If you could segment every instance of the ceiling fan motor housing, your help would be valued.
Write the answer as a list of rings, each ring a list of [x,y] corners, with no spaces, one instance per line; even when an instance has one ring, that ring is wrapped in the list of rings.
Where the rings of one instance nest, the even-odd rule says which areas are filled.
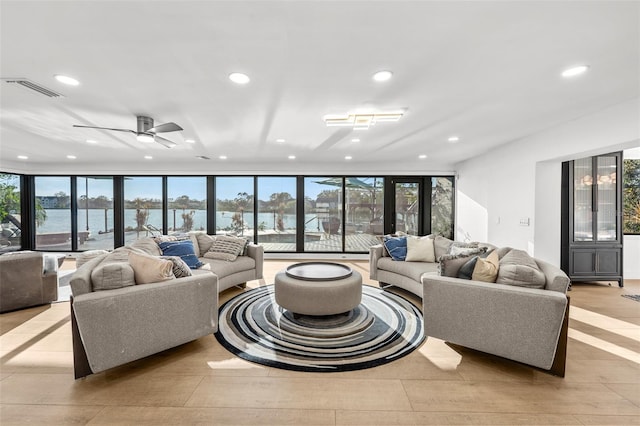
[[[137,131],[140,133],[145,133],[154,126],[154,121],[152,118],[144,116],[137,116]]]

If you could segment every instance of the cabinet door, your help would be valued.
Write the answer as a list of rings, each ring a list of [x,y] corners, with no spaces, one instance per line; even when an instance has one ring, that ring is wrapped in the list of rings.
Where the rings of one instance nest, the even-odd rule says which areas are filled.
[[[592,157],[589,157],[573,161],[573,225],[572,242],[594,242],[593,228],[594,204],[593,206],[594,190],[593,161]]]
[[[597,197],[596,209],[597,215],[596,228],[597,242],[618,241],[617,213],[618,209],[617,188],[617,157],[614,155],[604,155],[596,158],[596,185]]]
[[[571,251],[570,270],[570,275],[593,275],[596,270],[596,249],[575,249]]]
[[[616,249],[606,250],[608,249],[598,249],[596,253],[596,273],[599,275],[620,275],[620,250]]]

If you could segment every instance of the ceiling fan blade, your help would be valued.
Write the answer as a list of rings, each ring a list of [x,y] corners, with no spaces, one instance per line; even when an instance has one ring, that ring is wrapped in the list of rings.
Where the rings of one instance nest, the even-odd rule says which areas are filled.
[[[136,134],[138,132],[128,129],[108,128],[104,127],[91,126],[77,125],[73,125],[73,127],[84,128],[98,129],[114,131],[128,132]]]
[[[168,122],[170,123],[166,123],[155,126],[147,130],[148,132],[155,133],[163,133],[170,132],[179,131],[183,130],[183,128],[176,124],[172,122]]]
[[[155,142],[157,142],[164,146],[168,148],[172,148],[176,146],[177,144],[174,142],[164,138],[160,136],[155,135],[154,138]]]

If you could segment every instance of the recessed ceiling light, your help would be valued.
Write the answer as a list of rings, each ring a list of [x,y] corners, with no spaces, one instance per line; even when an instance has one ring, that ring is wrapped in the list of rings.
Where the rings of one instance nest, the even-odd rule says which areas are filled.
[[[392,76],[392,72],[387,70],[384,70],[377,72],[373,75],[373,79],[376,81],[381,82],[389,80]]]
[[[228,157],[225,155],[221,155],[220,154],[219,159],[224,160],[226,160]]]
[[[153,158],[153,157],[149,155],[145,155],[144,158],[148,160],[154,159]]]
[[[67,159],[71,159],[72,160],[77,158],[76,156],[72,155],[67,155],[66,157]]]
[[[88,139],[87,138],[86,143],[91,144],[97,144],[98,142],[94,140]]]
[[[282,138],[279,138],[277,139],[276,140],[277,143],[282,143],[286,142],[286,140]]]
[[[189,143],[191,144],[195,143],[195,140],[191,139],[187,139],[186,138],[185,143]]]
[[[290,155],[289,154],[288,159],[292,160],[296,158],[296,156],[294,155]]]
[[[351,160],[352,158],[352,156],[348,155],[344,157],[346,161],[347,160]]]
[[[457,136],[452,136],[448,138],[448,142],[453,143],[455,143],[459,141],[459,137]]]
[[[54,75],[54,78],[58,81],[64,84],[75,86],[79,85],[79,81],[71,77],[63,75]]]
[[[355,138],[351,139],[351,142],[360,142],[360,139],[358,138]]]
[[[232,73],[229,75],[229,79],[233,82],[239,84],[245,84],[249,83],[250,79],[246,74],[240,73]]]
[[[18,155],[17,158],[23,160],[27,160],[28,158],[28,156],[22,155]]]
[[[426,154],[422,154],[417,157],[420,159],[426,159],[427,157],[427,155]]]
[[[565,77],[571,77],[579,75],[585,73],[589,68],[589,66],[585,65],[581,65],[573,67],[567,69],[562,72],[562,76]]]

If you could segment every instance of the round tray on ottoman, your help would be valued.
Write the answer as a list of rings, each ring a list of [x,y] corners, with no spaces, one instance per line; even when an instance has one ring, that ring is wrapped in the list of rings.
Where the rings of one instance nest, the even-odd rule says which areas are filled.
[[[291,265],[287,270],[278,272],[275,277],[274,288],[276,303],[283,308],[299,315],[308,315],[321,316],[332,315],[349,312],[360,304],[362,293],[362,278],[360,274],[343,265],[326,262],[310,262]]]

